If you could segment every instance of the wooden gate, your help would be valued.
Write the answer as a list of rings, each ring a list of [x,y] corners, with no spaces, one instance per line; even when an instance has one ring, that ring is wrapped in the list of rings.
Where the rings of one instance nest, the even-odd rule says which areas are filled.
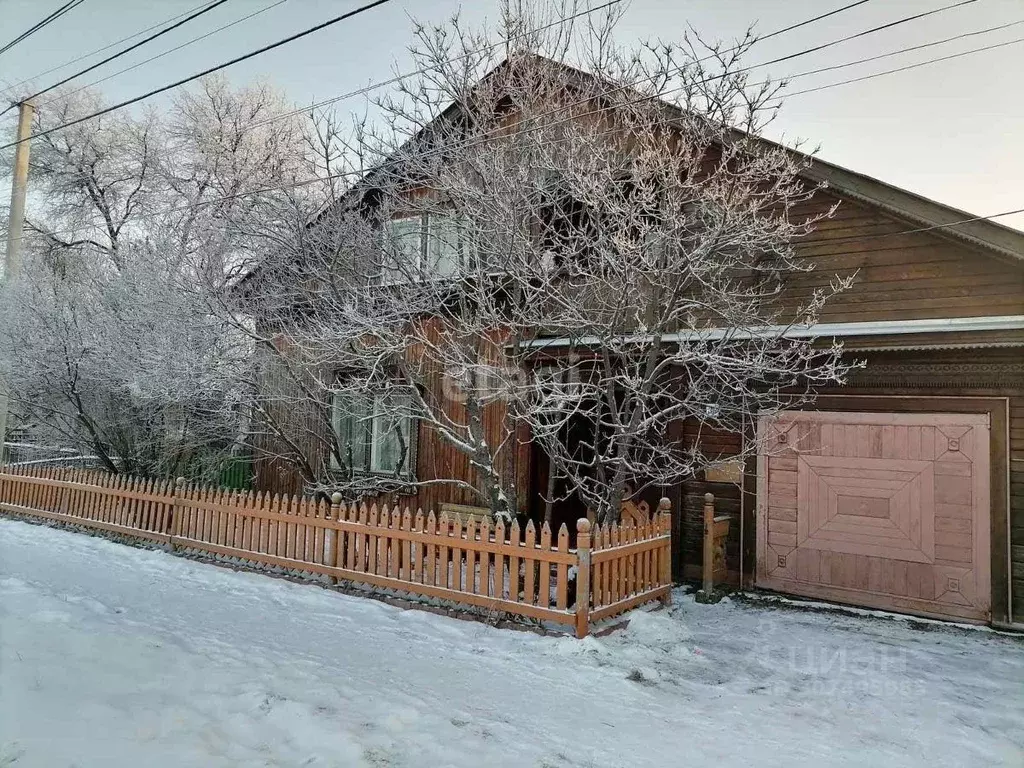
[[[762,448],[758,463],[757,550],[757,584],[768,589],[870,607],[948,618],[988,621],[990,616],[989,416],[980,414],[791,412],[760,422]]]

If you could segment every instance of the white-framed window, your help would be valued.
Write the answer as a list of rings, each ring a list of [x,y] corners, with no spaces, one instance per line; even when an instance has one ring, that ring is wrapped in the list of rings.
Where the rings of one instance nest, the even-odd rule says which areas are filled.
[[[385,246],[385,262],[382,272],[382,281],[389,282],[401,279],[404,273],[408,272],[418,277],[448,277],[458,274],[469,267],[471,252],[468,223],[465,217],[438,213],[430,213],[420,215],[399,217],[389,220],[384,228]]]
[[[415,418],[412,394],[408,388],[399,387],[375,396],[358,395],[342,390],[334,392],[332,398],[332,421],[343,461],[339,462],[337,456],[332,457],[332,466],[336,469],[349,466],[354,475],[378,475],[410,480],[414,476],[418,420]]]

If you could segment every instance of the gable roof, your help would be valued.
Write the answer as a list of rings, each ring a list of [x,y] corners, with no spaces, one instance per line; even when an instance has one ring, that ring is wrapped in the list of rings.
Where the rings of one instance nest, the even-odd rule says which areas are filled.
[[[880,180],[820,159],[768,139],[758,138],[765,144],[782,149],[804,162],[804,170],[800,175],[811,182],[823,183],[832,194],[868,205],[916,225],[935,234],[988,252],[1005,260],[1024,261],[1024,232],[983,217],[930,199]],[[565,78],[577,88],[588,90],[594,86],[617,87],[610,83],[604,83],[598,75],[540,56],[530,55],[551,68],[553,73]],[[458,118],[462,108],[454,103],[407,141],[405,146],[420,140],[435,125]],[[373,180],[389,161],[385,160],[381,165],[368,171],[341,198],[357,197],[373,184]],[[481,78],[480,83],[491,78],[512,65],[507,58]],[[662,100],[660,104],[670,112],[682,115],[682,110],[678,106]],[[310,222],[314,222],[332,205],[325,205]]]
[[[830,191],[838,195],[870,205],[900,218],[919,224],[939,235],[990,251],[1000,256],[1024,260],[1024,232],[962,210],[932,200],[874,178],[816,158],[811,158],[810,164],[802,175],[812,181],[825,183]]]

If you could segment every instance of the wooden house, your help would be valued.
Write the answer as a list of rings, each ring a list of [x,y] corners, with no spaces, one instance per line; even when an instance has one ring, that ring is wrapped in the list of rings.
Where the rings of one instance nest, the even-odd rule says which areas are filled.
[[[726,460],[759,428],[768,440],[764,454],[736,471],[713,470],[676,488],[676,577],[695,577],[700,561],[701,509],[705,492],[715,493],[717,512],[734,518],[726,556],[733,580],[777,591],[863,606],[996,624],[1024,622],[1024,234],[819,160],[812,172],[829,185],[816,204],[842,203],[836,215],[797,247],[818,269],[793,289],[794,297],[827,274],[858,272],[855,286],[826,307],[814,334],[823,339],[841,338],[850,357],[866,361],[845,386],[821,391],[812,411],[795,412],[773,422],[751,424],[747,435],[702,432],[708,450]]]
[[[730,581],[792,594],[936,617],[999,624],[1024,624],[1024,233],[938,203],[846,169],[816,159],[807,173],[809,180],[828,184],[799,214],[826,210],[838,202],[838,212],[795,246],[817,269],[791,283],[784,298],[794,304],[831,276],[857,274],[855,285],[826,307],[817,326],[795,331],[826,341],[841,339],[849,356],[866,362],[844,386],[823,390],[812,409],[789,412],[777,419],[752,421],[741,433],[700,432],[704,450],[720,459],[714,468],[667,491],[674,511],[674,572],[677,579],[696,577],[700,566],[703,498],[708,491],[716,496],[716,511],[733,519],[725,554]],[[421,428],[408,470],[421,479],[472,476],[467,458]],[[525,441],[507,460],[525,492],[520,512],[535,515],[543,480],[543,457]],[[257,483],[265,490],[298,491],[298,477],[280,462],[261,461]],[[424,508],[477,503],[466,491],[442,485],[421,489],[415,503]],[[768,447],[759,458],[730,462],[759,431]],[[695,424],[680,423],[678,439],[691,440],[697,433]]]

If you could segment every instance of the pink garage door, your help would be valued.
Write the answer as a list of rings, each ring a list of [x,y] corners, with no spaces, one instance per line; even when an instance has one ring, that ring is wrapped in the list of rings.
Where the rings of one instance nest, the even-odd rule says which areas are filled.
[[[987,415],[808,412],[792,412],[761,421],[763,447],[759,460],[757,527],[757,584],[768,589],[870,607],[949,618],[988,621],[990,608],[989,493],[989,428]]]

